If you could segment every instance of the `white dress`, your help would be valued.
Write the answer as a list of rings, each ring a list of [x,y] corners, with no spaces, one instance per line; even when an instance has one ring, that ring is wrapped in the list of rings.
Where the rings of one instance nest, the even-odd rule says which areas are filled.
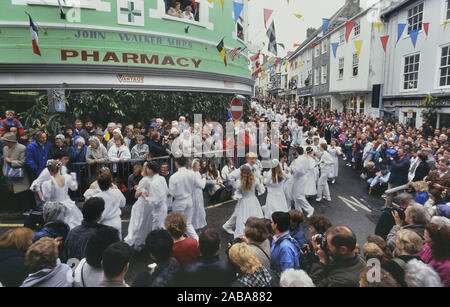
[[[338,157],[342,154],[341,148],[336,146],[337,147],[333,147],[329,146],[328,149],[329,154],[330,154],[333,159],[334,162],[330,173],[329,178],[334,178],[338,177],[339,163]]]
[[[234,200],[238,200],[235,211],[236,213],[236,227],[234,235],[235,238],[241,235],[244,235],[245,224],[248,218],[251,217],[263,218],[264,216],[261,206],[258,199],[255,194],[255,190],[258,190],[258,195],[262,195],[265,190],[263,185],[258,182],[255,182],[252,187],[248,190],[244,192],[242,190],[242,184],[239,179],[236,183],[236,192],[234,196]]]
[[[65,178],[64,187],[60,187],[55,180],[53,176],[47,181],[42,184],[42,192],[44,197],[44,201],[49,202],[61,202],[67,209],[67,211],[64,222],[69,225],[70,229],[80,225],[83,219],[82,213],[76,205],[74,201],[71,200],[68,194],[69,189],[73,191],[77,190],[78,186],[77,181],[73,180],[72,176],[66,174],[62,176]]]
[[[267,187],[268,194],[267,194],[265,210],[265,218],[271,220],[272,213],[277,212],[287,212],[289,211],[287,203],[284,192],[284,183],[285,179],[278,181],[278,176],[276,182],[273,181],[272,176],[272,172],[270,171],[265,173],[264,183]]]
[[[157,229],[164,228],[164,222],[167,215],[167,200],[168,190],[166,181],[162,182],[159,175],[156,175],[152,178],[147,176],[141,179],[138,186],[137,191],[144,192],[149,196],[146,197],[140,196],[132,208],[130,221],[128,229],[128,233],[124,240],[124,242],[136,249],[140,251],[145,244],[146,238],[150,232]]]
[[[99,189],[95,189],[91,190],[90,197],[99,197],[105,200],[105,208],[100,219],[99,223],[105,225],[112,227],[118,230],[120,239],[122,236],[122,231],[121,212],[120,208],[125,207],[126,203],[126,199],[120,190],[114,188],[110,188],[106,191],[102,191]]]
[[[309,156],[305,156],[309,162],[312,166],[312,167],[308,172],[306,176],[305,191],[305,195],[308,196],[316,195],[317,193],[317,186],[316,186],[318,174],[317,174],[319,170],[317,167],[314,167],[316,163],[317,163],[315,159]]]
[[[206,214],[204,205],[203,190],[206,184],[206,180],[203,180],[199,172],[195,172],[196,179],[195,182],[195,186],[192,199],[193,199],[193,211],[192,224],[195,229],[200,229],[205,227],[207,223],[206,222]]]

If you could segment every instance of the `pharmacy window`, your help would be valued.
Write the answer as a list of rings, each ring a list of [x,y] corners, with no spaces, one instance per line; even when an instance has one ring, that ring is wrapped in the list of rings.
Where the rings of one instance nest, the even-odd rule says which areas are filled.
[[[354,52],[353,57],[353,76],[358,76],[359,64],[359,58],[356,52],[355,54]]]
[[[193,1],[189,0],[165,0],[166,10],[166,15],[183,19],[191,21],[199,21],[201,7],[200,0]]]
[[[423,2],[413,7],[408,10],[408,33],[413,30],[420,30],[422,29],[423,11],[424,4]]]

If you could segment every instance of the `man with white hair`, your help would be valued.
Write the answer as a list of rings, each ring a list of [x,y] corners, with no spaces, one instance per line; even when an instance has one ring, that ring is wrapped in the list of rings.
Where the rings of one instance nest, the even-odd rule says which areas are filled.
[[[416,259],[414,259],[409,261],[406,265],[405,270],[405,281],[408,287],[442,287],[441,279],[434,269],[432,267],[425,263]]]
[[[156,121],[157,126],[158,124],[157,130],[161,135],[165,135],[166,133],[165,129],[163,125],[163,120],[161,118],[157,118]]]
[[[296,270],[292,268],[289,268],[282,272],[280,279],[280,286],[283,287],[315,287],[315,286],[312,280],[305,271],[301,270]]]

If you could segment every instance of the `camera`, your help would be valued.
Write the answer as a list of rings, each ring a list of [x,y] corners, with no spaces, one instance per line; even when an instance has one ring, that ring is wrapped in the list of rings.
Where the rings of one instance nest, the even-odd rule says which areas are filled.
[[[405,219],[405,213],[406,209],[401,207],[390,207],[386,209],[391,213],[395,211],[397,212],[400,219],[403,220]]]
[[[316,241],[317,245],[319,245],[322,250],[326,251],[327,249],[327,237],[326,239],[327,234],[325,233],[322,234],[317,236],[316,237]]]
[[[307,254],[309,252],[308,245],[307,247],[306,245],[302,247],[301,250],[304,254]]]

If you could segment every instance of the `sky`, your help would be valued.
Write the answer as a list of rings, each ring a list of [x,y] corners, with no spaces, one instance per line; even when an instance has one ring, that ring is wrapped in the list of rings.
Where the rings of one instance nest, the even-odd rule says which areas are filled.
[[[286,48],[284,51],[282,47],[278,46],[278,56],[284,57],[288,51],[293,51],[297,48],[293,44],[303,42],[306,38],[306,29],[310,27],[318,28],[322,26],[322,18],[330,18],[345,2],[345,0],[289,0],[289,5],[287,0],[250,0],[248,17],[249,21],[249,41],[251,42],[249,50],[256,53],[259,49],[263,48],[263,53],[267,52],[268,39],[264,25],[264,8],[275,10],[267,23],[268,28],[274,19],[277,39],[277,43],[283,43]],[[360,7],[366,8],[375,0],[360,0]],[[304,19],[299,19],[293,14],[302,14]],[[261,45],[265,43],[264,47]]]

